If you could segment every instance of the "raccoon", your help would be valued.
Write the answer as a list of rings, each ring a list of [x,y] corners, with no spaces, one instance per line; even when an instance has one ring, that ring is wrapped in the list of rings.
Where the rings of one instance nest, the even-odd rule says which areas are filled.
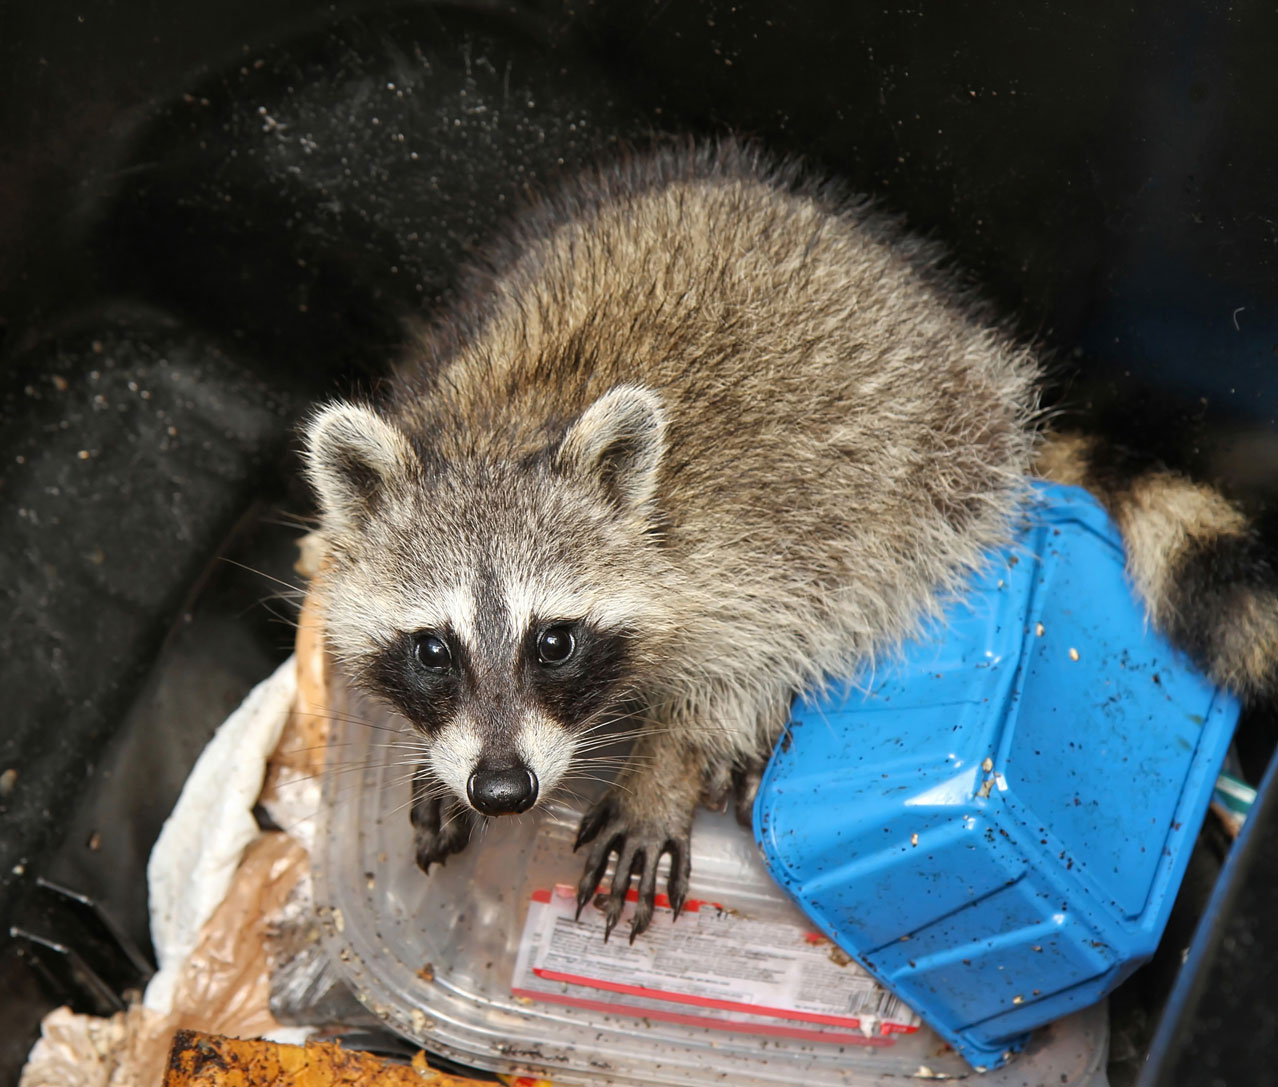
[[[631,941],[652,922],[660,859],[669,856],[668,898],[677,916],[688,892],[690,823],[698,803],[736,783],[743,800],[783,728],[795,692],[853,673],[909,636],[1012,531],[1033,473],[1090,487],[1112,507],[1126,533],[1133,579],[1154,620],[1174,632],[1219,679],[1245,691],[1268,684],[1278,650],[1278,602],[1245,521],[1222,497],[1169,473],[1122,473],[1082,437],[1046,435],[1037,410],[1041,363],[958,284],[935,248],[836,186],[730,142],[656,149],[581,175],[519,218],[467,276],[456,304],[418,337],[376,403],[332,403],[316,411],[306,427],[306,467],[322,509],[328,642],[352,681],[382,697],[421,733],[426,754],[413,786],[416,857],[423,870],[465,847],[479,819],[526,811],[555,792],[618,722],[633,727],[633,752],[612,786],[583,816],[576,847],[587,846],[577,910],[593,897],[614,855],[615,872],[603,901],[609,933],[637,880]]]

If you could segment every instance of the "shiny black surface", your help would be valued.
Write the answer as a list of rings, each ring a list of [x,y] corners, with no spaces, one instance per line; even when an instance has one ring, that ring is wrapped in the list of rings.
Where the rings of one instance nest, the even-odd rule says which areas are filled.
[[[142,866],[163,815],[210,729],[287,647],[289,632],[252,605],[273,588],[214,561],[222,550],[287,580],[290,530],[271,523],[306,509],[289,454],[292,424],[308,401],[371,383],[404,338],[403,312],[426,313],[449,290],[456,265],[531,187],[611,147],[654,131],[744,133],[777,150],[801,153],[946,243],[983,291],[1054,359],[1053,404],[1075,407],[1122,441],[1217,481],[1272,521],[1278,376],[1275,256],[1278,252],[1278,142],[1273,138],[1278,12],[1261,2],[884,4],[542,0],[518,4],[316,5],[298,0],[229,0],[207,6],[140,0],[95,5],[9,0],[0,10],[0,594],[10,621],[0,631],[0,671],[8,712],[0,733],[0,769],[18,772],[0,799],[0,917],[57,928],[32,881],[44,872],[100,898],[134,937],[146,939]],[[11,942],[0,953],[0,1080],[15,1071],[41,1011],[60,995],[41,988]],[[1218,979],[1241,1004],[1271,1008],[1268,947],[1261,938]],[[1258,714],[1241,734],[1243,761],[1257,777],[1272,747],[1272,726]],[[1246,879],[1258,896],[1272,891],[1274,866],[1253,864]],[[1255,1059],[1278,1067],[1278,1042],[1259,1031]]]
[[[1140,1080],[1140,1087],[1228,1087],[1275,1082],[1274,1054],[1278,1053],[1278,999],[1272,977],[1278,954],[1278,878],[1278,762],[1272,762],[1250,817],[1222,872],[1172,992]]]

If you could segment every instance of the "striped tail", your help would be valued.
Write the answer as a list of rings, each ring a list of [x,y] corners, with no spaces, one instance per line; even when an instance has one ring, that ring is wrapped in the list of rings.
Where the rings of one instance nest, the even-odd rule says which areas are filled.
[[[1142,463],[1103,441],[1074,433],[1048,434],[1035,466],[1039,475],[1050,481],[1084,487],[1103,503],[1123,534],[1129,576],[1144,601],[1151,621],[1219,684],[1248,699],[1278,693],[1278,576],[1257,530],[1240,509],[1218,491],[1175,472]]]

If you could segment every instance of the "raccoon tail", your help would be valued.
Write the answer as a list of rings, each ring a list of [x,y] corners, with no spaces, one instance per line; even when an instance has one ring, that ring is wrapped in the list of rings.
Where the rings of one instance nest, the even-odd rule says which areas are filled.
[[[1046,437],[1034,469],[1043,479],[1087,488],[1107,509],[1123,535],[1129,576],[1145,603],[1151,621],[1216,682],[1247,699],[1278,694],[1278,575],[1258,531],[1240,509],[1215,489],[1158,466],[1147,465],[1098,439],[1074,433],[1057,433]]]

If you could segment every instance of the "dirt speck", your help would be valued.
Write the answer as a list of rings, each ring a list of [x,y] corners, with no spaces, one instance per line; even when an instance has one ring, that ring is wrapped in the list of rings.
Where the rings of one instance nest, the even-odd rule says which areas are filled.
[[[836,966],[845,967],[852,963],[852,957],[841,948],[832,944],[828,953],[828,957]]]

